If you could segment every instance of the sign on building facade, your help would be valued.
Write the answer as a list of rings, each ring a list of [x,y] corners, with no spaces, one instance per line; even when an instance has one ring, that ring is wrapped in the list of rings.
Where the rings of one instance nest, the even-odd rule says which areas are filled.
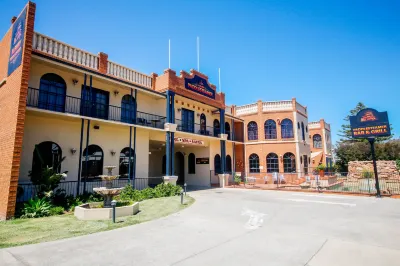
[[[196,75],[192,78],[185,78],[185,88],[189,90],[207,97],[213,99],[215,99],[215,92],[208,84],[207,80],[203,78]]]
[[[8,63],[8,76],[9,76],[20,66],[22,59],[23,47],[24,43],[24,39],[26,24],[26,7],[21,14],[14,23],[13,25],[11,41],[10,49],[10,53]]]

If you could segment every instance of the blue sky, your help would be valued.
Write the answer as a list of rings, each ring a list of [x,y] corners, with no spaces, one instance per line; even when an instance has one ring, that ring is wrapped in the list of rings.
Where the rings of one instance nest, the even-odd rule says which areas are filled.
[[[400,0],[373,1],[369,0],[316,0],[212,1],[85,1],[71,0],[67,2],[37,0],[35,30],[93,53],[106,52],[111,60],[146,73],[154,72],[160,73],[168,67],[168,39],[171,39],[172,53],[171,68],[177,71],[196,68],[196,36],[200,36],[200,70],[209,76],[212,83],[218,84],[218,68],[221,68],[222,89],[226,94],[226,103],[239,105],[254,102],[260,99],[264,101],[283,100],[296,97],[300,103],[309,107],[309,121],[324,119],[331,124],[333,131],[333,141],[337,140],[336,134],[346,115],[359,101],[379,110],[387,110],[397,138],[400,130],[400,15]],[[25,4],[24,0],[3,0],[0,4],[0,29],[2,34],[9,28],[11,17],[19,12]]]

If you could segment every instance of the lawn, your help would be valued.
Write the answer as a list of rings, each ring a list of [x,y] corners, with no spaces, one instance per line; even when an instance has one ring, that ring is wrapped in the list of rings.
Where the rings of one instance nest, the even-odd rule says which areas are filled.
[[[140,202],[140,212],[133,216],[123,217],[117,218],[115,225],[110,221],[83,221],[77,220],[73,214],[67,214],[42,218],[26,219],[17,219],[0,222],[0,248],[44,242],[49,241],[83,235],[109,230],[136,224],[152,220],[166,216],[179,211],[189,206],[194,202],[193,198],[186,196],[184,201],[185,205],[180,205],[180,196],[168,197],[151,199]]]

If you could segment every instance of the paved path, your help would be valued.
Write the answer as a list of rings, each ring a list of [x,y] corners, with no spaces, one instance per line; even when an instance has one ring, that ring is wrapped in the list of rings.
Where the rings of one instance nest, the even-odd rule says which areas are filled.
[[[382,199],[322,194],[310,194],[274,191],[263,191],[232,189],[213,189],[189,193],[197,200],[193,206],[181,212],[159,220],[96,234],[52,242],[0,250],[0,265],[165,265],[282,265],[337,266],[400,265],[400,200],[386,198]]]

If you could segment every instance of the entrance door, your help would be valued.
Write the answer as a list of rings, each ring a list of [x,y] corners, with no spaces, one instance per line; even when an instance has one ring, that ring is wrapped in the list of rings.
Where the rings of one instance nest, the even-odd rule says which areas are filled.
[[[180,152],[176,152],[175,157],[175,175],[178,176],[177,183],[177,184],[182,186],[185,182],[184,161],[184,155]]]
[[[194,111],[189,110],[182,108],[181,113],[182,111],[182,131],[194,133]]]
[[[304,169],[305,174],[308,174],[308,160],[307,155],[303,155]]]

